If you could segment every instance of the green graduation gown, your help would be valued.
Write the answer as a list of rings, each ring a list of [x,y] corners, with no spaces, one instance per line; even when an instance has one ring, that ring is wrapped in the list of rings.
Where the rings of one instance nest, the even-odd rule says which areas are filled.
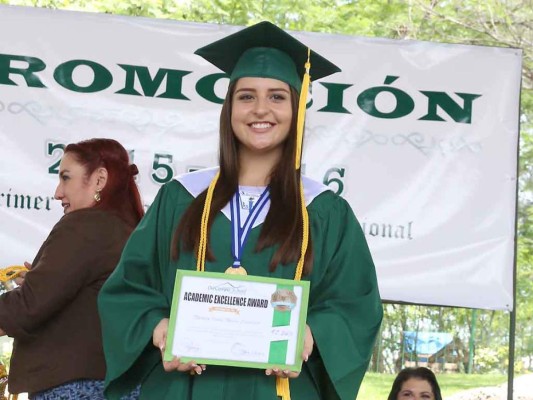
[[[102,323],[104,349],[107,363],[106,394],[110,400],[118,399],[142,382],[141,399],[154,400],[236,400],[278,400],[274,376],[266,376],[264,370],[233,367],[209,366],[199,377],[181,372],[164,372],[160,352],[152,343],[153,330],[160,320],[169,317],[176,268],[196,270],[196,259],[193,254],[183,253],[177,262],[170,258],[171,239],[178,222],[196,194],[206,187],[214,171],[198,172],[199,187],[191,190],[178,181],[172,181],[162,187],[146,215],[128,241],[118,266],[100,292],[99,307]],[[314,257],[313,272],[305,278],[310,281],[310,295],[307,322],[311,329],[315,343],[312,356],[304,363],[300,377],[290,380],[291,400],[354,400],[366,370],[382,317],[382,309],[373,262],[361,228],[347,202],[330,191],[321,189],[307,200]],[[294,279],[295,265],[279,266],[273,274],[267,270],[275,249],[269,248],[257,253],[253,252],[261,230],[261,224],[252,229],[241,260],[249,274]],[[230,222],[222,212],[215,218],[210,235],[210,245],[217,261],[206,262],[206,271],[223,272],[232,264]],[[317,187],[318,183],[305,179],[304,185]]]

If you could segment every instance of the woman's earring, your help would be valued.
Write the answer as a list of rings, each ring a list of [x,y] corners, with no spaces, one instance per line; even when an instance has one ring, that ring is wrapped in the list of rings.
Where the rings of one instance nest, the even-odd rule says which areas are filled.
[[[96,202],[100,202],[101,200],[101,190],[97,190],[94,195],[94,199]]]

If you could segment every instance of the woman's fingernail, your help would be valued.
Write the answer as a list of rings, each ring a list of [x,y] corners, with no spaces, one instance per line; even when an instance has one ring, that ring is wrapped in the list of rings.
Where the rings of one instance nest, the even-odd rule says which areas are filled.
[[[271,375],[271,371],[267,370],[266,369],[265,373],[268,377],[269,376]]]

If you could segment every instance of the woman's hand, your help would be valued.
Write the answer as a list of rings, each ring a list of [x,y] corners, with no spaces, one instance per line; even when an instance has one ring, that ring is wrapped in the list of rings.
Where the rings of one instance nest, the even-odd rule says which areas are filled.
[[[306,324],[305,328],[304,341],[304,345],[302,354],[302,358],[306,363],[313,350],[314,341],[310,327]],[[298,377],[300,373],[287,370],[281,370],[277,368],[266,369],[266,375],[274,375],[278,377],[285,378],[294,378]]]
[[[21,286],[24,282],[27,271],[23,271],[18,274],[18,275],[14,280],[15,283],[19,286]],[[24,265],[29,271],[32,267],[32,266],[29,262],[26,261],[25,260]]]
[[[190,361],[186,363],[181,363],[179,358],[174,357],[172,361],[168,362],[166,361],[162,361],[163,363],[164,370],[168,372],[172,371],[176,371],[186,372],[188,371],[192,374],[196,374],[200,375],[206,369],[206,365],[197,365],[194,361]],[[162,360],[163,360],[165,349],[168,330],[169,318],[163,318],[154,329],[153,334],[153,345],[160,349],[161,353]]]

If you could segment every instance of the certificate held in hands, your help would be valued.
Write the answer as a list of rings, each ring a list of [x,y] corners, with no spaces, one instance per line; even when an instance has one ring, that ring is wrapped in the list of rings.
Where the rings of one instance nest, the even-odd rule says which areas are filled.
[[[294,371],[300,371],[309,293],[309,282],[253,276],[230,275],[218,273],[177,270],[167,341],[164,359],[170,362],[175,355],[185,362],[192,360],[199,364],[232,366],[254,368],[279,368]]]

